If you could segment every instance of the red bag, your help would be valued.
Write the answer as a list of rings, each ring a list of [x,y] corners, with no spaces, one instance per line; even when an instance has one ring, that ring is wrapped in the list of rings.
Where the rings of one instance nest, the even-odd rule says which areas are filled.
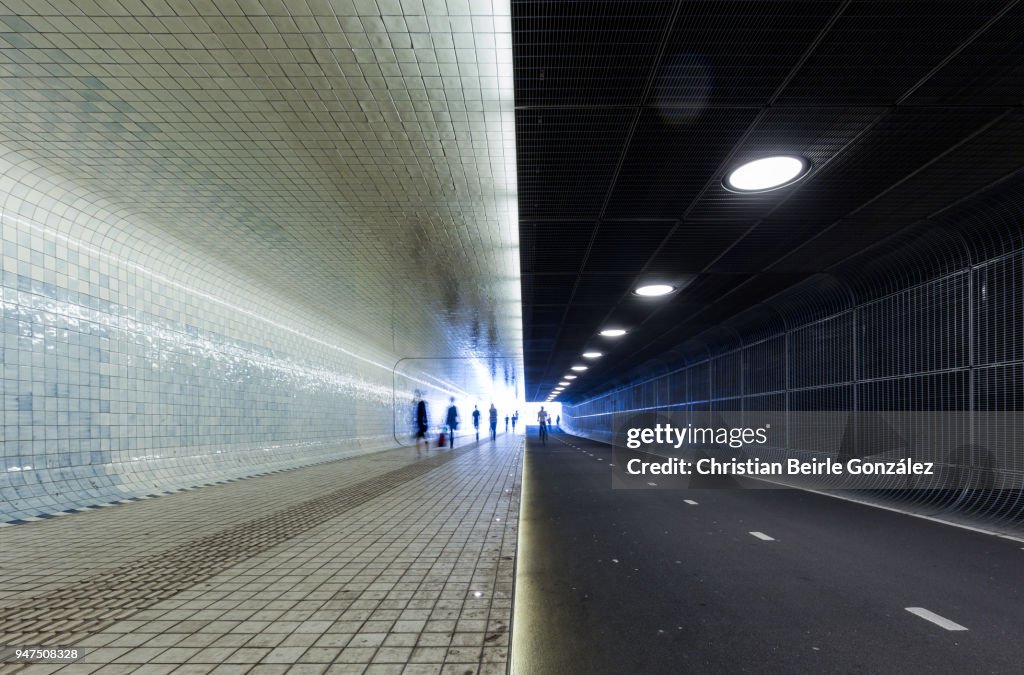
[[[446,444],[446,434],[443,432],[441,432],[438,439],[437,443],[437,447],[444,447]]]

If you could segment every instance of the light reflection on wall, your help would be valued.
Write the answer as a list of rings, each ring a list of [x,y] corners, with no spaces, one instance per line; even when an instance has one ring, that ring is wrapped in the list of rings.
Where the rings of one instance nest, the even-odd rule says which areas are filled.
[[[0,452],[0,522],[215,481],[314,463],[393,446],[393,357],[342,335],[317,337],[282,312],[258,312],[173,280],[149,267],[116,256],[87,243],[88,230],[71,225],[76,237],[2,211],[4,257],[0,269],[0,356],[3,402],[0,420],[3,448]],[[405,385],[427,387],[439,396],[464,395],[464,391],[418,368],[404,374]],[[205,261],[196,258],[195,274],[201,275]],[[162,261],[152,256],[153,268]]]
[[[337,457],[367,444],[387,444],[388,436],[380,420],[391,413],[392,389],[381,375],[352,368],[351,360],[328,353],[296,355],[233,339],[83,294],[62,289],[5,271],[2,288],[4,395],[2,472],[8,474],[0,486],[8,505],[29,513],[53,506],[124,497],[127,493],[236,474],[245,464],[265,470]]]

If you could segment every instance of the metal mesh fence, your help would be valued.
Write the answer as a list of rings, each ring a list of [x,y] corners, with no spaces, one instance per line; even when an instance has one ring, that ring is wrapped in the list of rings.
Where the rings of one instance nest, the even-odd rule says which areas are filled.
[[[959,489],[873,491],[860,493],[864,499],[907,504],[920,511],[955,519],[984,520],[1001,528],[1024,529],[1024,429],[1017,428],[1020,415],[993,416],[987,412],[1024,410],[1024,253],[1018,236],[1010,236],[1013,249],[974,263],[967,252],[959,262],[947,256],[924,272],[922,246],[903,256],[888,251],[887,267],[853,264],[830,275],[826,285],[818,277],[767,302],[776,317],[773,330],[764,330],[770,322],[737,318],[742,345],[723,348],[710,337],[674,368],[652,379],[641,378],[588,400],[563,406],[563,426],[574,433],[611,443],[616,414],[645,411],[928,411],[968,413],[962,441],[943,460],[967,477]],[[783,454],[830,453],[828,448],[814,447],[814,438],[791,439]]]

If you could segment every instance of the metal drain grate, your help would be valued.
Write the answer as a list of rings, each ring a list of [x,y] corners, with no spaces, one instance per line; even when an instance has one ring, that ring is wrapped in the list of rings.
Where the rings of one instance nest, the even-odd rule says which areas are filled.
[[[253,520],[100,573],[71,585],[22,601],[16,606],[0,609],[0,631],[8,642],[69,645],[88,634],[99,632],[139,611],[186,590],[243,561],[318,526],[324,522],[431,471],[453,459],[457,454],[445,453],[306,501],[279,512]]]

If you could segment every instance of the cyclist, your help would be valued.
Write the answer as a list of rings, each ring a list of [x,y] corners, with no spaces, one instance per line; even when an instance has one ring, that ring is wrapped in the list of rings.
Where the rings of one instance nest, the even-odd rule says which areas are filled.
[[[549,415],[542,405],[538,414],[538,421],[540,433],[540,438],[543,445],[546,445],[546,441],[548,433],[548,425]]]

